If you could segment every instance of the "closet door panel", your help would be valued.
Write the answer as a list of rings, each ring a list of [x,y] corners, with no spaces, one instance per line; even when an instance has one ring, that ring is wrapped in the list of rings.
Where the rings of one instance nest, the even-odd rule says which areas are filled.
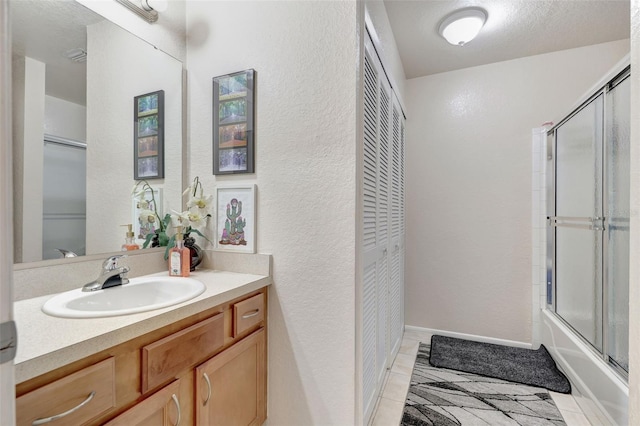
[[[360,186],[362,233],[362,313],[362,386],[363,420],[368,422],[385,379],[385,375],[399,347],[404,326],[402,281],[404,265],[402,253],[404,227],[403,186],[404,182],[403,171],[404,152],[402,147],[403,129],[401,110],[371,41],[367,38],[365,44],[363,91],[364,105],[362,155],[362,170]]]
[[[362,241],[363,257],[362,310],[362,386],[364,418],[368,419],[374,409],[379,386],[377,362],[377,337],[378,273],[377,264],[378,254],[378,200],[377,185],[378,163],[379,113],[379,73],[368,51],[365,55],[364,68],[364,124],[362,190]]]
[[[379,87],[380,99],[380,114],[379,118],[380,128],[380,136],[378,142],[379,153],[377,191],[379,203],[378,208],[378,230],[379,246],[377,263],[379,272],[378,287],[378,319],[377,326],[378,340],[377,344],[378,358],[378,376],[381,383],[384,379],[384,374],[391,365],[391,359],[389,355],[389,347],[390,343],[388,322],[389,314],[388,292],[389,288],[389,252],[388,247],[390,239],[390,207],[389,195],[390,175],[390,169],[391,121],[391,107],[392,91],[385,78],[381,78]]]
[[[403,197],[401,173],[403,167],[401,163],[402,153],[401,110],[394,96],[392,110],[391,159],[390,200],[391,222],[391,238],[389,251],[390,256],[389,301],[389,320],[390,354],[392,359],[397,352],[401,342],[404,327],[402,311],[403,301],[403,293],[402,288],[403,262],[401,254],[402,232],[402,215],[401,197]]]

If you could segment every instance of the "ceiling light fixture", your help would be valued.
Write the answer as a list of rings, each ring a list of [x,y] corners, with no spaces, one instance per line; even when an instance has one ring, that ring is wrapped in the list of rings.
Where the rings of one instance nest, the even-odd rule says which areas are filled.
[[[438,33],[452,45],[463,46],[477,36],[487,19],[487,14],[485,10],[478,8],[464,8],[456,11],[446,17],[439,26]]]

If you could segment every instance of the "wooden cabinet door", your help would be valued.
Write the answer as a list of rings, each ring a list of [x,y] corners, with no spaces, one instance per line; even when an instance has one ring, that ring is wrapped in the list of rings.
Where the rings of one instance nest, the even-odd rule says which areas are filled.
[[[179,400],[180,380],[176,380],[144,400],[105,424],[105,426],[176,426],[180,424],[180,411]]]
[[[216,356],[196,368],[196,424],[204,426],[236,426],[261,425],[266,419],[266,346],[265,329],[260,329]]]

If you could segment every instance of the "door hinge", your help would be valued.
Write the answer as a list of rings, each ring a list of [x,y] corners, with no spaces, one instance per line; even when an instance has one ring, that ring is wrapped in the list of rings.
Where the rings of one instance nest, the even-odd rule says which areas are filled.
[[[8,321],[0,324],[0,364],[11,361],[15,358],[16,353],[17,349],[17,333],[16,326],[14,321]]]

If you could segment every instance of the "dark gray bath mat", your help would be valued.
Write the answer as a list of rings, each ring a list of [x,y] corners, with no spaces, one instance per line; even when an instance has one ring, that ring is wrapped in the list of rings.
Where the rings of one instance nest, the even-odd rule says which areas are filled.
[[[433,366],[461,371],[547,389],[553,391],[563,393],[571,393],[571,386],[565,375],[559,371],[553,359],[542,344],[538,350],[519,348],[466,340],[436,335],[432,335],[429,363]]]
[[[401,422],[401,426],[517,426],[566,426],[561,414],[547,390],[494,378],[429,366],[429,346],[421,343],[413,372]]]

